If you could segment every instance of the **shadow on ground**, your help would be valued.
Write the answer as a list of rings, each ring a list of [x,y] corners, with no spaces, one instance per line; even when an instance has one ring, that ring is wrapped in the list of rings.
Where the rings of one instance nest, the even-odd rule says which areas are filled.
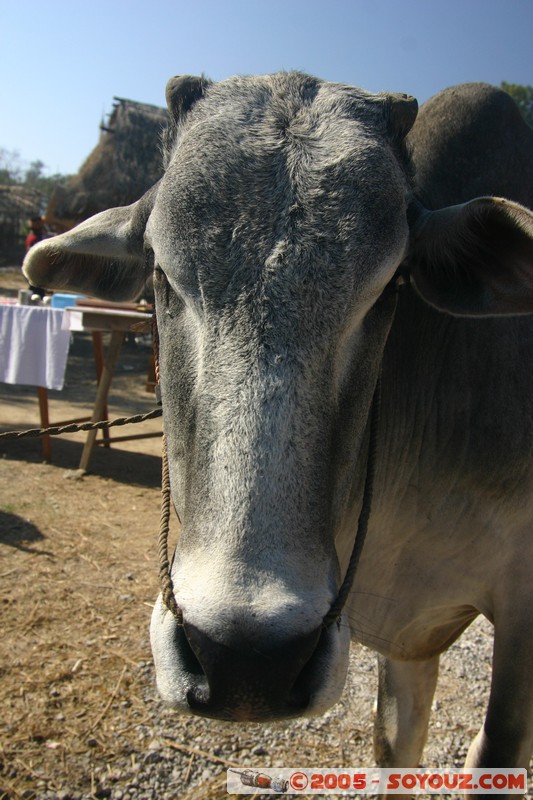
[[[161,484],[161,457],[122,449],[117,445],[109,447],[98,446],[94,448],[88,472],[109,480],[149,488],[158,488]],[[36,437],[10,440],[0,440],[0,458],[22,461],[29,463],[41,463],[43,458],[40,440]],[[78,467],[84,443],[55,436],[52,440],[52,466],[62,469],[75,471]],[[6,426],[0,426],[0,433],[7,430]]]
[[[6,545],[25,552],[38,555],[52,555],[48,552],[31,546],[34,542],[42,542],[46,538],[36,526],[28,520],[21,517],[8,511],[0,510],[0,545]]]

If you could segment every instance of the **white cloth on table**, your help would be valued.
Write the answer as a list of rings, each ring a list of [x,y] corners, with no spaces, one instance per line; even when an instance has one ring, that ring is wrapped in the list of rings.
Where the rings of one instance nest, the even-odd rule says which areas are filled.
[[[63,388],[70,338],[70,334],[62,329],[63,310],[36,306],[2,305],[0,309],[0,382],[12,384],[34,385],[59,390]]]

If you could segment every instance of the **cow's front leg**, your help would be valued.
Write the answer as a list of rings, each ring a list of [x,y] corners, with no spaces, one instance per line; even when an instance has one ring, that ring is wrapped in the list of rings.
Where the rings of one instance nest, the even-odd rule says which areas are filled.
[[[470,747],[466,762],[466,767],[491,768],[528,768],[533,749],[533,640],[529,618],[532,600],[514,603],[507,614],[501,612],[495,616],[493,667],[491,689],[487,713],[483,726]],[[484,796],[477,794],[476,800]]]
[[[379,677],[377,711],[374,729],[374,753],[377,765],[384,767],[418,767],[426,740],[429,717],[438,675],[439,656],[423,661],[414,661],[400,662],[378,656]]]

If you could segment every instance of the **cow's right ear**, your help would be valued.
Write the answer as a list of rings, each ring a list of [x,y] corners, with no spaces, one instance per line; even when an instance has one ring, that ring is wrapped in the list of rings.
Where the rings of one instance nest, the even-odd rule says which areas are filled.
[[[182,117],[204,94],[209,82],[206,78],[193,76],[184,75],[172,77],[167,83],[165,95],[168,108],[176,124]]]
[[[23,271],[31,285],[45,289],[76,292],[114,301],[132,300],[139,295],[148,277],[145,268],[144,245],[144,233],[158,187],[158,183],[138,201],[130,206],[109,209],[90,218],[68,232],[43,241],[31,248],[24,261]]]
[[[430,211],[414,201],[409,208],[410,244],[408,264],[416,289],[428,303],[445,312],[459,316],[490,316],[528,314],[533,313],[533,213],[524,207],[504,199],[492,197],[480,197],[463,204]]]

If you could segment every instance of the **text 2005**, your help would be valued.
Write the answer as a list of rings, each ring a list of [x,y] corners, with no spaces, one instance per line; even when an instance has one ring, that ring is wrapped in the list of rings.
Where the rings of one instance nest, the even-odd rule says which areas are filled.
[[[344,773],[339,774],[331,773],[313,774],[310,778],[310,788],[314,790],[351,789],[364,790],[366,787],[366,775],[363,773],[352,773],[354,774]]]

